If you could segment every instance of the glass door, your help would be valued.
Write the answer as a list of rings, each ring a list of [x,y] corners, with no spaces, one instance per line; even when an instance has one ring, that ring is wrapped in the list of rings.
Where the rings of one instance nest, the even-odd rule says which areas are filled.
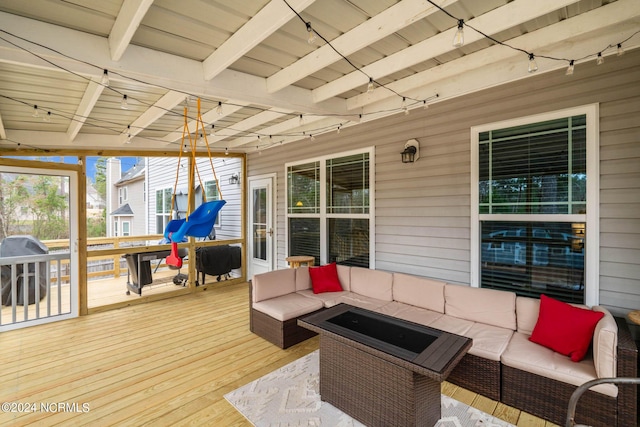
[[[250,196],[249,233],[251,237],[250,248],[250,270],[248,273],[249,277],[258,274],[273,270],[274,266],[274,258],[273,199],[273,177],[250,180],[249,187]]]
[[[0,261],[1,279],[0,283],[1,299],[0,331],[14,329],[78,316],[79,307],[78,286],[78,172],[75,166],[54,165],[43,163],[41,167],[32,167],[40,163],[5,159],[0,159]]]

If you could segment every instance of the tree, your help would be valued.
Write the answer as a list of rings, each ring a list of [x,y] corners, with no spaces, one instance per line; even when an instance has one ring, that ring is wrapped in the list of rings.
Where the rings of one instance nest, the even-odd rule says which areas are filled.
[[[107,191],[106,176],[106,163],[107,157],[99,157],[96,162],[95,166],[96,170],[95,175],[95,188],[96,190],[103,200],[107,199],[106,195]]]
[[[62,185],[56,179],[61,179],[66,180],[66,178],[41,175],[36,178],[36,180],[30,200],[29,208],[34,217],[32,234],[40,240],[60,239],[69,237],[68,225],[65,220],[68,206],[67,199],[64,193],[64,182]]]
[[[8,236],[19,232],[20,224],[25,222],[22,214],[21,209],[26,206],[29,198],[29,194],[25,184],[26,180],[24,176],[12,174],[0,174],[0,240]]]

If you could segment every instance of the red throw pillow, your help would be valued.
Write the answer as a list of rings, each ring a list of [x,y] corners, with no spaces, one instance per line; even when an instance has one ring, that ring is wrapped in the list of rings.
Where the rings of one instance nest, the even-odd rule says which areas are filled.
[[[570,357],[572,361],[577,362],[583,359],[587,352],[591,343],[596,325],[605,313],[581,308],[556,300],[545,295],[541,295],[540,307],[538,320],[530,337],[530,341],[542,345],[559,353]]]
[[[322,266],[316,267],[309,267],[309,272],[311,279],[313,291],[316,294],[326,292],[333,292],[342,291],[343,289],[338,277],[336,262]]]

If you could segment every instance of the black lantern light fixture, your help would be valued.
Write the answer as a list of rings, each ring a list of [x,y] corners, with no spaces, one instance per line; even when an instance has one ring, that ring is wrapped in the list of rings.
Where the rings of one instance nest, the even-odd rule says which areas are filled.
[[[240,183],[240,178],[238,173],[234,174],[232,174],[229,178],[229,184],[231,185]]]
[[[402,160],[403,163],[412,163],[418,160],[419,156],[419,142],[415,139],[410,139],[405,143],[403,152],[401,152]]]

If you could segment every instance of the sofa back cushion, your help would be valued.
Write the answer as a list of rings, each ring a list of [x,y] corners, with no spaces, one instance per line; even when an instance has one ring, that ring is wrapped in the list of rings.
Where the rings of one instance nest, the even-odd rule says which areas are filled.
[[[530,336],[538,320],[540,304],[540,300],[536,298],[532,298],[519,296],[516,299],[517,330],[517,331]]]
[[[516,316],[515,307],[516,295],[512,292],[470,287],[465,285],[445,284],[445,314],[472,321],[514,330],[516,330]]]
[[[393,301],[392,290],[393,274],[388,272],[358,267],[352,267],[350,271],[350,291],[361,295],[385,301]]]
[[[295,292],[296,290],[296,269],[288,268],[287,269],[277,270],[260,274],[254,275],[252,281],[252,298],[254,303]]]
[[[312,288],[312,284],[309,272],[309,266],[302,266],[295,269],[295,290],[298,291],[304,290]]]
[[[617,376],[617,367],[616,356],[618,339],[617,338],[618,328],[615,320],[611,313],[606,308],[599,306],[594,306],[593,311],[604,312],[605,316],[599,321],[594,332],[593,345],[593,355],[597,376],[600,378],[609,378]]]
[[[444,291],[445,283],[440,281],[398,273],[393,273],[393,300],[399,302],[426,309],[440,313],[444,313],[445,307]]]
[[[351,289],[350,285],[351,281],[350,275],[351,267],[349,266],[337,264],[337,269],[338,277],[344,291],[350,291]]]

